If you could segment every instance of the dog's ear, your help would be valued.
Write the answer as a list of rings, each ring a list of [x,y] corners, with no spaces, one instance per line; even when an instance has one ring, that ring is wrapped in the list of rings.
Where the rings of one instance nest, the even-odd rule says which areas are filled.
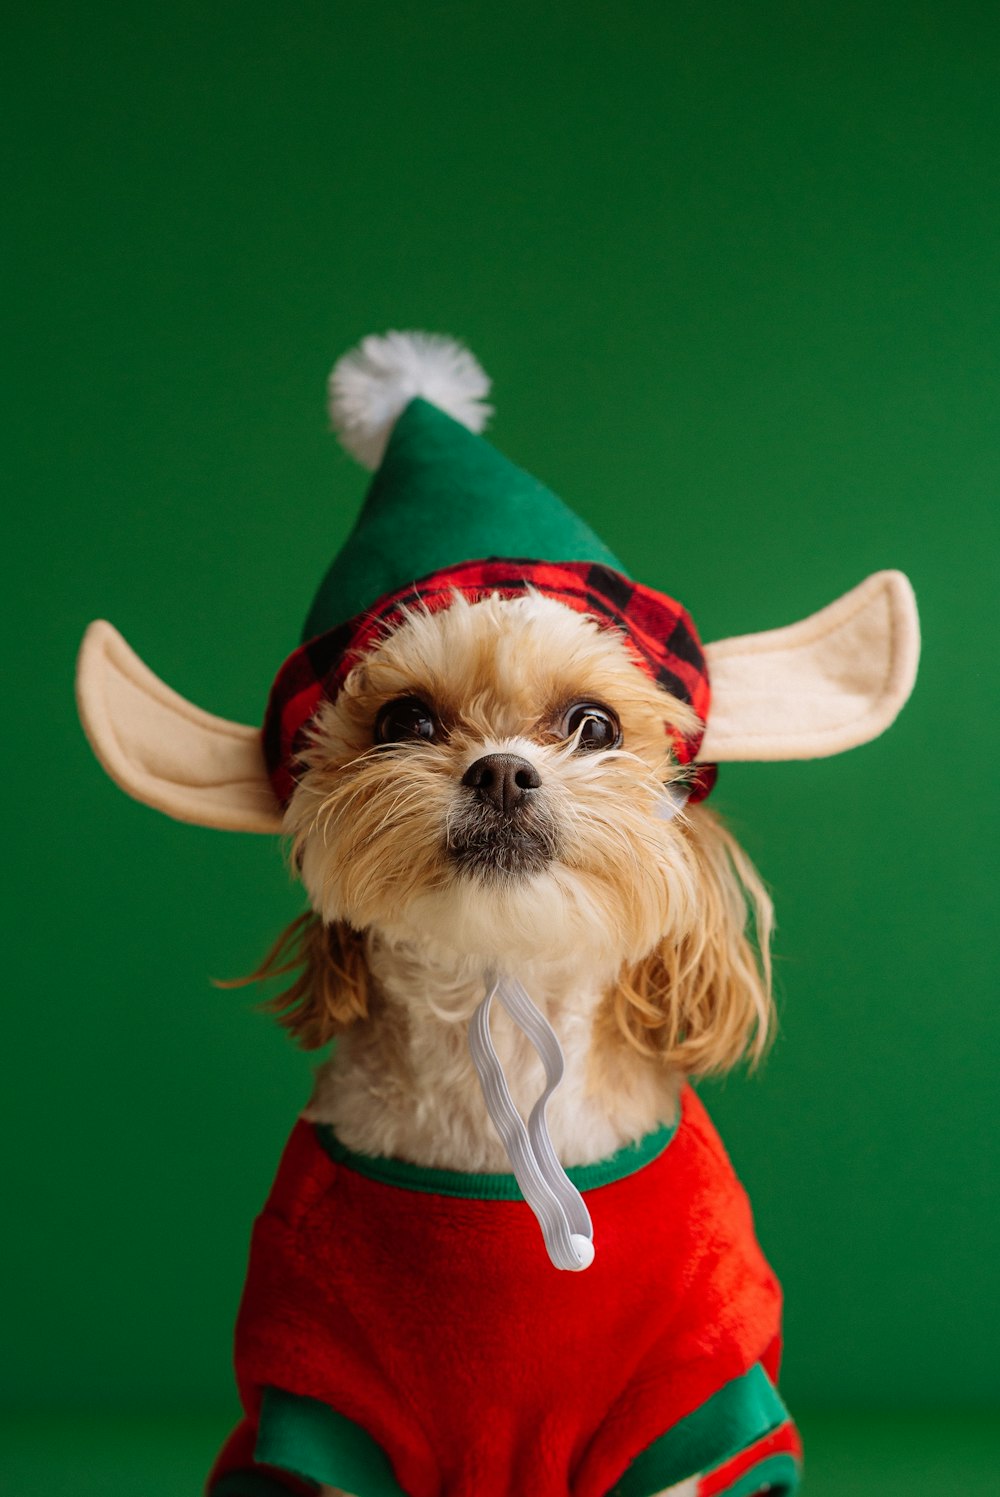
[[[716,642],[705,647],[712,693],[708,725],[698,757],[702,762],[803,759],[832,755],[867,742],[886,730],[907,700],[915,680],[919,651],[919,622],[912,588],[902,572],[885,571],[874,574],[825,609],[793,625]]]
[[[95,620],[84,635],[77,662],[76,690],[80,718],[95,754],[110,777],[132,797],[179,820],[214,828],[270,833],[281,831],[281,810],[267,777],[259,729],[231,722],[203,711],[169,688],[139,658],[110,623]]]
[[[689,812],[685,830],[692,852],[697,889],[698,918],[690,932],[679,940],[673,935],[621,975],[612,997],[617,1026],[634,1047],[690,1074],[724,1071],[747,1055],[756,1060],[765,1047],[773,1015],[769,948],[773,917],[771,901],[753,865],[736,842],[709,810],[698,805]]]
[[[369,1001],[369,974],[364,935],[339,922],[328,926],[311,910],[297,917],[282,933],[255,970],[243,978],[216,981],[216,986],[232,990],[259,981],[296,974],[287,988],[264,1004],[304,1049],[320,1048],[358,1019],[367,1017]]]

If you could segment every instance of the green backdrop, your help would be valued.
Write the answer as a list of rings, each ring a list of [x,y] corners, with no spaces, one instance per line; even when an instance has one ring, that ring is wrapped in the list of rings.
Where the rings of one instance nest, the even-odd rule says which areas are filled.
[[[207,977],[243,972],[300,905],[274,842],[178,826],[127,800],[99,771],[75,722],[73,654],[87,620],[106,615],[171,685],[216,713],[255,722],[321,573],[350,525],[366,481],[325,431],[323,380],[333,359],[366,331],[413,325],[461,335],[495,377],[495,441],[574,504],[639,578],[681,596],[707,640],[807,615],[880,566],[909,572],[922,609],[926,648],[915,698],[885,739],[837,760],[724,769],[717,798],[774,889],[782,1034],[760,1077],[710,1087],[712,1105],[754,1201],[761,1237],[787,1288],[787,1398],[801,1408],[991,1407],[998,1395],[997,1009],[994,893],[997,495],[1000,471],[1000,22],[994,3],[546,3],[170,3],[162,7],[44,1],[19,8],[6,49],[7,369],[4,675],[8,884],[3,1047],[2,1401],[8,1412],[229,1410],[229,1343],[249,1228],[309,1079],[309,1066],[242,992],[213,991]]]

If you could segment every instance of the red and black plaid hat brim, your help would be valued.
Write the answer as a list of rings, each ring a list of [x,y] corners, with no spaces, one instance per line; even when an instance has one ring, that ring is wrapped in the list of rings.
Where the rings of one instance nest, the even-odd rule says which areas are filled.
[[[509,598],[530,591],[540,592],[622,634],[632,648],[637,663],[661,687],[692,707],[703,725],[708,719],[710,688],[704,652],[691,618],[679,603],[598,563],[546,563],[528,560],[492,558],[460,564],[436,572],[378,600],[363,613],[305,643],[284,662],[272,686],[263,728],[263,748],[272,785],[283,807],[288,804],[295,787],[311,721],[324,701],[334,701],[352,667],[400,622],[407,611],[418,607],[434,613],[449,606],[457,592],[472,602],[495,593]],[[693,764],[703,736],[704,729],[687,738],[671,733],[678,762],[691,766],[690,801],[698,801],[708,794],[716,778],[716,766]]]

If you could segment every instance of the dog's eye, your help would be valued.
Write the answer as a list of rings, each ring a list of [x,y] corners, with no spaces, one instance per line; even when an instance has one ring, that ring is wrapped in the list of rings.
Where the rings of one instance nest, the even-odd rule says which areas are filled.
[[[378,713],[375,726],[375,738],[377,743],[386,744],[415,739],[427,741],[435,741],[439,732],[439,725],[433,711],[418,698],[410,697],[392,701],[384,705]]]
[[[575,750],[579,752],[599,751],[616,748],[621,744],[622,736],[620,724],[616,716],[609,708],[593,702],[581,702],[573,705],[564,716],[561,735],[568,739],[576,738]]]

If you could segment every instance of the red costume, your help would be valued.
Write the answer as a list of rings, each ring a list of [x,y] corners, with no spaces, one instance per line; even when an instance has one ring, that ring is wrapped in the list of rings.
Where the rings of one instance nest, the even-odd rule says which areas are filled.
[[[350,1154],[325,1127],[299,1121],[287,1146],[267,1205],[256,1223],[236,1339],[236,1369],[246,1416],[221,1453],[209,1482],[210,1497],[277,1497],[325,1483],[365,1497],[646,1497],[700,1472],[699,1497],[796,1490],[799,1441],[774,1388],[780,1345],[780,1289],[754,1238],[749,1204],[699,1099],[686,1088],[680,1121],[598,1164],[568,1171],[593,1216],[596,1260],[584,1273],[560,1272],[549,1262],[535,1219],[509,1175],[474,1176]]]

